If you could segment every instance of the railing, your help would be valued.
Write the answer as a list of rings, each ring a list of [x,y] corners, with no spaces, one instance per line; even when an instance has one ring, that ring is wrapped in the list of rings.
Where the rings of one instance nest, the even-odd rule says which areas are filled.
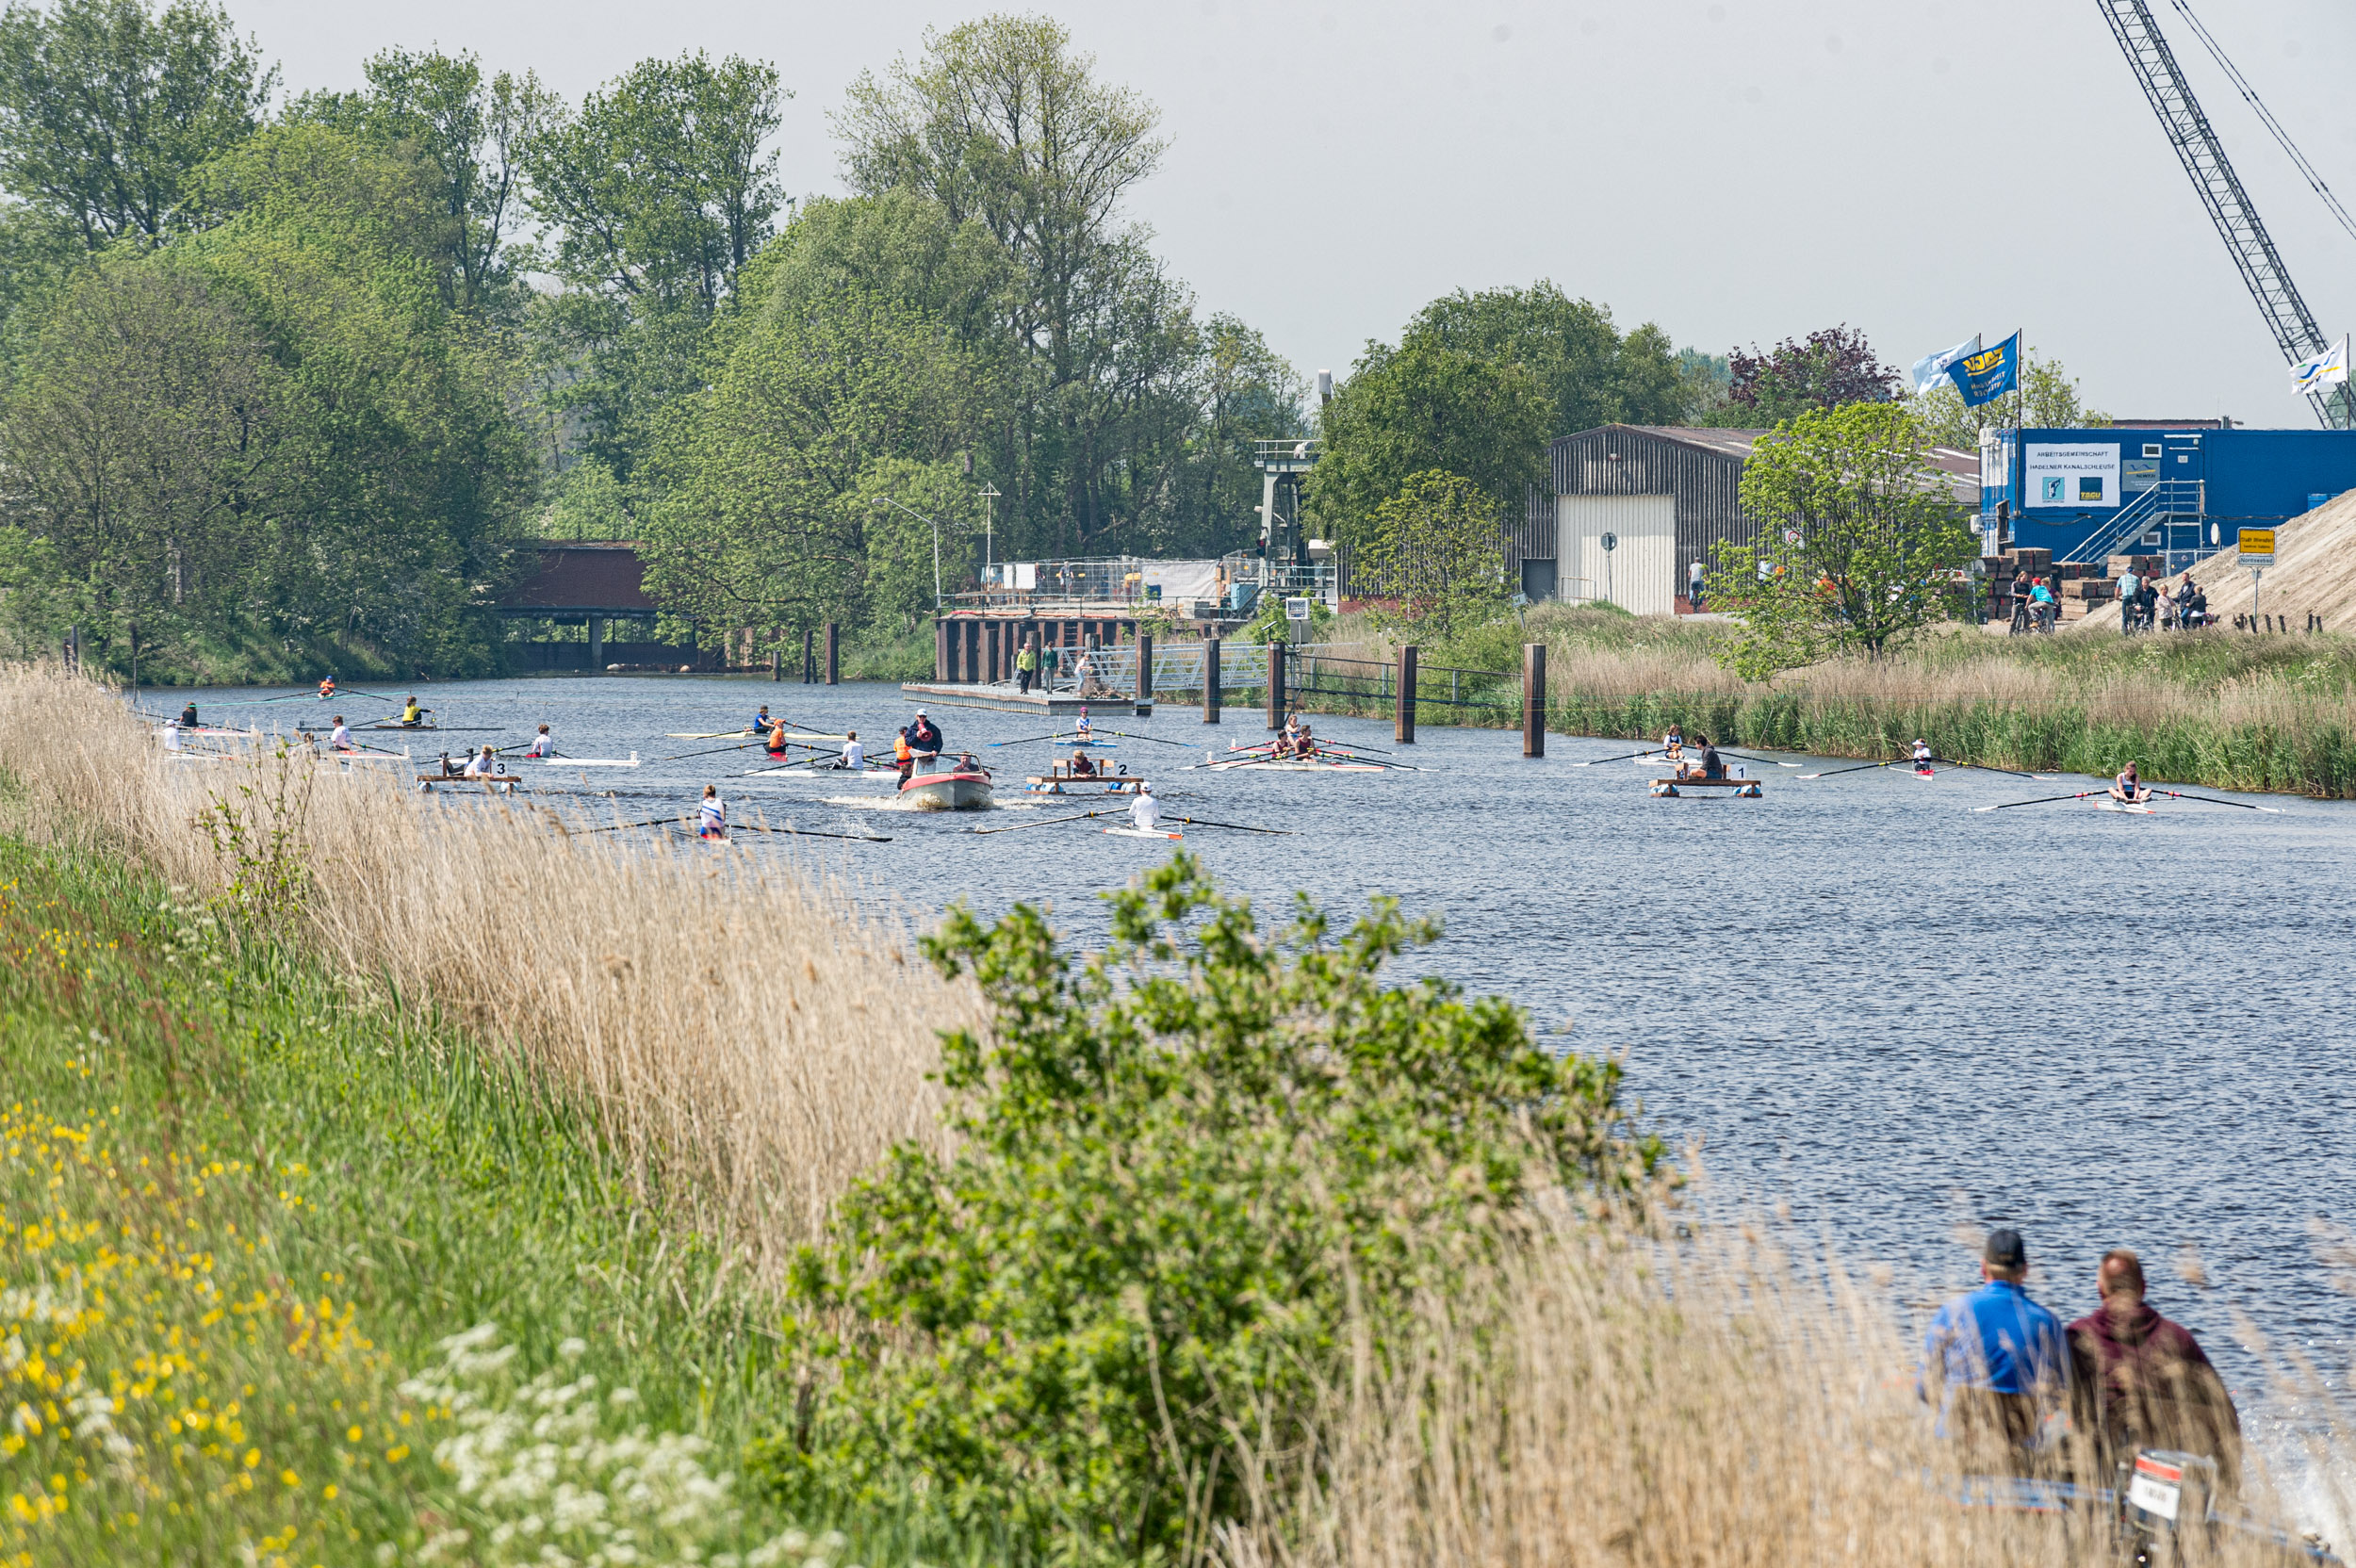
[[[1261,439],[1254,442],[1254,463],[1257,467],[1281,471],[1301,471],[1314,466],[1320,452],[1321,443],[1315,439],[1291,438],[1287,439]]]
[[[948,607],[971,610],[1018,610],[1070,613],[1118,612],[1132,612],[1158,600],[1149,595],[1147,579],[1174,563],[1133,557],[1111,557],[1027,562],[999,562],[990,566],[990,579],[978,589],[945,595]]]
[[[2197,518],[2205,514],[2204,488],[2201,481],[2165,481],[2143,492],[2059,559],[2062,564],[2103,563],[2112,553],[2136,553],[2119,549],[2155,524],[2166,527],[2166,518],[2189,514]],[[2163,533],[2163,548],[2168,542]]]
[[[1286,696],[1325,698],[1328,711],[1351,712],[1363,707],[1377,715],[1389,710],[1396,699],[1397,662],[1338,651],[1362,647],[1362,644],[1301,645],[1286,649]],[[1419,663],[1415,678],[1416,707],[1446,706],[1459,710],[1520,713],[1524,700],[1519,671],[1491,671]],[[1437,690],[1444,678],[1448,688],[1445,697]]]
[[[1303,565],[1271,562],[1250,552],[1235,552],[1220,559],[1219,564],[1230,589],[1224,603],[1235,604],[1234,588],[1240,585],[1252,589],[1254,594],[1314,597],[1331,607],[1338,603],[1338,576],[1336,566],[1330,562]],[[1252,607],[1244,606],[1241,612],[1249,613]]]

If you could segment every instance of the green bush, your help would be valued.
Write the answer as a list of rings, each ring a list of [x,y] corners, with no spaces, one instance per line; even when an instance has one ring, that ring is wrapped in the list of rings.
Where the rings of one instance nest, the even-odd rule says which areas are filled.
[[[1539,1050],[1521,1013],[1496,997],[1467,1002],[1441,980],[1386,987],[1383,966],[1437,933],[1383,901],[1337,940],[1304,896],[1284,929],[1263,934],[1249,903],[1226,899],[1184,854],[1115,895],[1110,951],[1075,967],[1039,911],[1022,905],[989,929],[959,905],[926,951],[947,974],[973,973],[995,1010],[990,1034],[944,1036],[944,1069],[961,1149],[945,1162],[908,1146],[845,1200],[826,1245],[802,1256],[788,1339],[806,1390],[796,1425],[756,1447],[749,1468],[792,1500],[887,1495],[925,1479],[951,1516],[1007,1529],[1019,1549],[1062,1560],[1145,1561],[1185,1553],[1204,1526],[1241,1512],[1235,1446],[1283,1452],[1306,1439],[1299,1420],[1355,1305],[1376,1325],[1417,1288],[1440,1288],[1484,1255],[1503,1217],[1565,1183],[1625,1194],[1647,1180],[1662,1150],[1627,1126],[1616,1065]]]

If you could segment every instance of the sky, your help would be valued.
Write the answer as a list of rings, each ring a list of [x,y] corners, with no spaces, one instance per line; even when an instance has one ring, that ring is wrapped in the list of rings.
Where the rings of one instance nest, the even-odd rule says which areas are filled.
[[[1157,105],[1170,149],[1129,205],[1203,310],[1240,315],[1303,372],[1346,372],[1370,337],[1390,340],[1423,302],[1452,290],[1524,285],[1542,277],[1609,308],[1622,327],[1655,321],[1678,344],[1719,352],[1843,322],[1863,329],[1884,360],[1902,366],[1977,332],[1992,342],[2016,329],[2079,377],[2089,403],[2120,416],[2230,416],[2256,426],[2315,424],[2093,0],[1462,0],[1457,3],[1053,0],[1046,6],[1100,71]],[[795,194],[843,190],[828,117],[858,74],[920,51],[924,33],[983,14],[983,7],[920,0],[712,0],[662,7],[600,0],[405,0],[398,6],[229,0],[293,90],[358,87],[364,58],[386,45],[473,50],[490,69],[530,70],[571,99],[646,57],[700,48],[772,60],[794,93],[778,140],[781,176]],[[2193,0],[2194,8],[2341,199],[2356,207],[2356,8],[2340,0]],[[2339,226],[2195,41],[2173,0],[2151,4],[2325,335],[2356,327],[2356,239]]]

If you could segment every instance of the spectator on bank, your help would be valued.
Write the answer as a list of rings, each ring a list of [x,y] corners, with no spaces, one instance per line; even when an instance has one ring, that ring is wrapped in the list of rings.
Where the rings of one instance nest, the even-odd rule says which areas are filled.
[[[2158,597],[2158,587],[2154,579],[2147,577],[2143,580],[2138,596],[2139,612],[2139,623],[2142,629],[2148,631],[2153,629],[2156,623]]]
[[[2180,626],[2187,629],[2198,629],[2209,623],[2205,592],[2187,573],[2178,592]]]
[[[2026,574],[2020,574],[2013,577],[2011,586],[2012,607],[2011,631],[2026,632],[2032,629],[2033,622],[2032,601],[2035,580]]]
[[[2122,635],[2132,634],[2135,629],[2141,585],[2138,576],[2130,564],[2118,579],[2119,596],[2121,608]]]
[[[2068,1389],[2069,1353],[2060,1321],[2053,1313],[2031,1299],[2023,1287],[2028,1266],[2024,1241],[2017,1231],[2006,1228],[1991,1232],[1983,1248],[1981,1288],[1949,1301],[1936,1314],[1926,1337],[1917,1385],[1918,1396],[1939,1409],[1938,1432],[1966,1449],[1966,1462],[2024,1469],[2038,1449],[2049,1420],[2061,1411]]]
[[[1704,607],[1705,580],[1704,564],[1696,559],[1689,564],[1689,603],[1694,612],[1701,612]]]
[[[2058,603],[2046,579],[2038,578],[2035,581],[2031,591],[2032,612],[2037,623],[2037,630],[2051,633],[2058,614]]]
[[[2093,1446],[2100,1473],[2106,1477],[2142,1447],[2175,1449],[2208,1456],[2217,1462],[2220,1489],[2231,1493],[2237,1478],[2240,1439],[2237,1413],[2223,1381],[2189,1331],[2163,1316],[2145,1300],[2146,1282],[2139,1260],[2134,1251],[2116,1248],[2102,1256],[2096,1277],[2101,1306],[2069,1326],[2073,1419]]]
[[[2164,581],[2157,586],[2155,595],[2157,612],[2157,624],[2163,629],[2175,629],[2178,625],[2179,601]]]
[[[1027,635],[1016,657],[1018,689],[1019,693],[1027,693],[1038,677],[1040,666],[1040,653],[1035,635]]]

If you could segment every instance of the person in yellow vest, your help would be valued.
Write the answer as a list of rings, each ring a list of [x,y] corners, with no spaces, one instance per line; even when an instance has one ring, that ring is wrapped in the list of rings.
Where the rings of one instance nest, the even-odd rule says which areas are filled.
[[[913,750],[909,743],[907,727],[898,729],[893,747],[893,756],[899,771],[899,782],[903,787],[907,784],[911,775],[914,758]]]
[[[422,708],[414,694],[406,698],[400,721],[401,726],[407,727],[419,727],[433,710]]]

